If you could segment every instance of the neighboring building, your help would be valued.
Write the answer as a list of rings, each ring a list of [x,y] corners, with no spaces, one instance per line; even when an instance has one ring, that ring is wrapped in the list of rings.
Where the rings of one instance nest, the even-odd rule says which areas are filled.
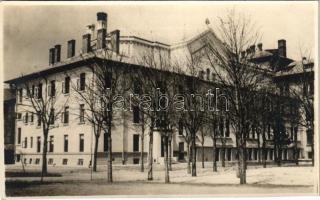
[[[15,95],[14,91],[8,88],[4,89],[4,103],[3,107],[4,111],[4,142],[5,164],[14,164],[15,162],[14,154],[15,150],[15,123],[16,119],[15,112],[16,102]]]
[[[114,31],[107,37],[106,21],[103,13],[98,13],[97,33],[93,25],[88,26],[88,32],[83,36],[81,56],[75,55],[75,40],[68,41],[67,60],[60,61],[61,53],[61,45],[57,45],[50,50],[49,61],[49,66],[43,70],[29,74],[23,77],[13,79],[5,82],[17,86],[17,99],[16,110],[17,114],[16,125],[16,161],[34,165],[41,164],[41,156],[43,139],[41,125],[37,121],[36,113],[28,112],[22,109],[21,104],[28,102],[23,83],[27,80],[34,83],[35,95],[48,95],[47,89],[63,95],[57,96],[57,102],[61,103],[68,102],[64,106],[64,117],[56,120],[52,124],[48,139],[48,165],[90,166],[94,143],[93,129],[89,123],[81,117],[82,112],[86,104],[78,101],[72,85],[77,85],[77,90],[88,80],[92,78],[92,72],[85,67],[90,63],[90,59],[84,60],[84,58],[90,58],[88,52],[106,47],[101,43],[104,37],[107,41],[107,47],[117,53],[121,52],[124,56],[120,63],[129,68],[129,65],[139,65],[139,58],[150,51],[156,52],[172,63],[179,61],[182,67],[186,55],[189,56],[200,52],[203,47],[203,37],[222,47],[222,43],[210,29],[191,39],[175,45],[170,45],[151,41],[133,36],[119,37],[119,31]],[[115,163],[139,163],[140,156],[141,128],[137,110],[131,112],[122,113],[118,116],[119,122],[112,127],[112,147]],[[268,50],[262,50],[262,45],[258,45],[258,51],[254,45],[247,53],[252,54],[252,62],[259,64],[268,71],[268,81],[272,83],[275,71],[282,69],[294,60],[286,58],[286,50],[285,41],[280,40],[278,49]],[[220,127],[223,131],[226,142],[225,146],[226,150],[224,156],[221,150],[222,142],[218,140],[217,145],[218,161],[223,156],[228,161],[236,161],[235,136],[230,127],[228,120],[224,119],[221,123]],[[172,143],[172,154],[175,160],[185,161],[187,146],[183,136],[184,130],[180,128],[175,131]],[[259,155],[259,139],[255,131],[250,133],[248,141],[248,161],[257,162]],[[155,130],[153,158],[155,163],[163,163],[163,147],[160,133]],[[102,135],[99,142],[99,164],[105,164],[105,153],[107,149],[106,137]],[[215,76],[205,64],[199,72],[200,78],[211,82],[215,81]],[[267,161],[273,161],[272,129],[267,136]],[[212,143],[209,137],[205,142],[205,161],[212,160]],[[292,151],[287,147],[282,156],[283,160],[293,160]],[[149,138],[146,134],[144,141],[145,156],[147,154]],[[50,81],[39,84],[38,80],[40,76],[44,76]],[[304,156],[305,147],[299,144],[299,150]],[[305,138],[299,132],[298,142]],[[80,113],[79,117],[70,113]],[[120,62],[116,59],[109,62]],[[197,153],[201,153],[200,148]],[[199,140],[196,145],[199,146]]]
[[[301,157],[303,159],[309,160],[313,158],[314,154],[312,148],[314,148],[314,132],[311,127],[311,120],[314,120],[313,110],[314,96],[314,61],[310,59],[303,57],[301,61],[295,61],[286,66],[283,70],[277,71],[274,77],[274,82],[278,85],[280,93],[285,93],[291,95],[295,98],[299,99],[301,106],[300,110],[301,114],[299,129],[301,129],[301,144],[304,148]],[[306,114],[306,110],[311,111]]]

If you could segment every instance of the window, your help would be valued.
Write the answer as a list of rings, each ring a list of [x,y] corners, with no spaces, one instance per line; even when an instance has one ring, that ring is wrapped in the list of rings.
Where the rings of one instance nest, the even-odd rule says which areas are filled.
[[[24,148],[27,148],[28,144],[27,146],[27,137],[25,137],[24,144]]]
[[[86,90],[85,89],[85,80],[86,78],[85,73],[81,73],[80,76],[80,83],[79,87],[78,87],[80,91]]]
[[[308,159],[312,159],[313,157],[313,156],[312,152],[308,152]]]
[[[67,165],[68,163],[68,159],[63,159],[62,162],[63,165]]]
[[[34,121],[34,113],[32,111],[30,114],[30,122],[33,123]]]
[[[29,115],[28,117],[28,112],[26,112],[24,118],[24,123],[28,123],[28,119]]]
[[[38,99],[41,99],[42,97],[42,85],[41,82],[38,86],[37,92],[38,94],[37,95]]]
[[[50,136],[49,143],[49,152],[53,152],[54,150],[54,136]]]
[[[64,135],[64,152],[68,152],[68,135]]]
[[[134,134],[133,137],[133,151],[135,152],[139,151],[139,135],[138,134]]]
[[[21,144],[21,128],[18,128],[17,142],[19,144]]]
[[[226,137],[230,137],[230,123],[229,119],[226,119]]]
[[[34,97],[35,91],[35,85],[32,85],[31,92],[31,97]]]
[[[53,107],[50,111],[50,117],[49,121],[50,119],[50,124],[53,125],[55,121],[54,113],[55,111]]]
[[[208,67],[206,70],[206,78],[209,82],[210,78],[210,69]]]
[[[227,150],[226,148],[227,154],[227,160],[230,161],[231,161],[231,157],[232,149],[228,148]]]
[[[35,162],[35,164],[39,164],[40,163],[40,159],[38,157]]]
[[[111,88],[112,77],[111,73],[107,73],[105,76],[105,88]]]
[[[29,164],[32,164],[32,158],[29,159]]]
[[[313,137],[312,130],[308,129],[310,130],[307,130],[307,145],[312,145],[313,141]]]
[[[140,118],[139,107],[137,106],[133,106],[133,123],[139,123],[140,122]]]
[[[52,165],[54,160],[52,159],[54,158],[49,158],[48,161],[48,165]]]
[[[19,162],[20,162],[20,154],[17,154],[16,157],[16,161]]]
[[[30,137],[30,148],[33,148],[33,137]]]
[[[18,90],[18,102],[21,103],[22,103],[23,91],[22,87],[21,89],[20,87]]]
[[[223,137],[224,137],[224,120],[221,116],[220,121],[220,136]]]
[[[17,120],[21,120],[22,118],[22,113],[17,113]]]
[[[63,123],[67,124],[68,122],[69,124],[69,108],[67,105],[64,110],[63,117]]]
[[[82,166],[83,164],[83,159],[78,159],[78,165]]]
[[[49,87],[48,88],[48,95],[52,97],[56,96],[55,95],[55,88],[56,90],[55,85],[55,80],[52,80],[50,83]]]
[[[39,111],[37,114],[37,126],[41,126],[41,116]]]
[[[85,113],[84,104],[80,104],[80,113],[79,120],[80,118],[80,123],[84,123],[84,117]]]
[[[41,150],[41,137],[39,137],[41,136],[37,137],[37,152],[39,153]]]
[[[108,150],[108,133],[106,132],[104,132],[104,152],[107,152]]]
[[[178,129],[179,135],[183,135],[183,122],[184,121],[180,120],[178,126],[179,124]]]
[[[270,150],[269,155],[269,159],[272,160],[273,160],[273,150]]]
[[[80,134],[79,137],[79,150],[80,152],[84,152],[84,134]]]
[[[139,164],[140,159],[138,158],[133,158],[133,164]]]
[[[133,92],[136,94],[140,94],[141,90],[141,86],[139,82],[137,81],[135,81],[134,84]]]
[[[70,77],[65,77],[65,81],[63,82],[62,83],[62,93],[65,94],[69,94],[70,90]]]

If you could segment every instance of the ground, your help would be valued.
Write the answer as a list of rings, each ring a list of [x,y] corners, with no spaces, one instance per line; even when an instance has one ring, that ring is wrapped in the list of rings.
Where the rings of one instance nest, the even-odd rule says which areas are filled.
[[[163,166],[159,165],[155,165],[154,170],[154,181],[147,181],[147,169],[141,173],[138,165],[126,165],[128,166],[116,165],[113,168],[113,175],[114,183],[111,184],[106,182],[106,166],[98,166],[98,172],[91,173],[91,169],[85,168],[49,167],[50,176],[44,178],[45,182],[40,184],[40,167],[26,166],[26,173],[22,173],[21,165],[6,165],[6,192],[7,196],[44,196],[61,195],[65,196],[74,195],[78,196],[87,195],[187,195],[234,196],[240,194],[250,195],[251,194],[271,195],[273,196],[287,194],[315,194],[314,188],[316,175],[313,168],[309,166],[284,166],[280,167],[272,166],[265,168],[261,166],[248,166],[247,175],[247,185],[239,185],[239,180],[236,176],[235,167],[230,166],[223,168],[219,167],[217,172],[212,172],[211,163],[207,163],[203,170],[199,164],[197,167],[197,177],[192,177],[187,172],[185,163],[173,164],[173,169],[170,173],[170,184],[164,184],[164,175]]]

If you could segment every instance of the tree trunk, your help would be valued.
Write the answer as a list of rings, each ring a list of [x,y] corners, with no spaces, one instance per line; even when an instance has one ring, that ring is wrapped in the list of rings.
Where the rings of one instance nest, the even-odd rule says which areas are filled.
[[[150,128],[149,139],[149,145],[148,160],[148,180],[153,180],[153,127]]]
[[[202,155],[201,153],[202,164],[202,168],[205,168],[204,163],[204,145],[202,142],[201,146],[202,152],[201,151]]]
[[[99,136],[95,135],[95,144],[94,151],[93,166],[93,171],[96,172],[97,170],[97,158],[98,148],[99,140]]]
[[[263,125],[262,136],[262,158],[263,168],[266,168],[267,152],[266,149],[266,137],[265,133],[266,135],[265,130],[266,132],[265,127],[265,125]]]
[[[43,145],[42,160],[42,166],[41,181],[42,182],[44,177],[47,173],[47,144],[48,146],[47,142],[49,130],[45,128],[44,129],[44,138]]]
[[[143,172],[144,172],[144,124],[142,126],[141,141],[141,147],[140,162],[140,171]],[[145,122],[141,122],[143,123]]]
[[[213,152],[213,172],[217,172],[217,168],[216,155],[216,141],[217,140],[213,139],[213,144],[212,148]]]
[[[197,176],[196,169],[196,145],[195,138],[196,140],[195,135],[196,133],[194,132],[192,136],[192,176]]]
[[[163,144],[164,150],[164,158],[165,174],[165,183],[169,183],[170,182],[169,177],[168,159],[168,148],[167,150],[168,144],[168,139],[166,135],[164,138],[163,136],[163,142],[164,146]]]
[[[240,160],[239,166],[239,170],[240,184],[246,184],[246,162],[245,149],[242,147],[240,147],[239,150],[239,162]]]
[[[169,136],[168,141],[168,165],[169,171],[172,171],[172,145],[171,147],[172,143],[172,139],[171,136]]]
[[[108,141],[107,139],[108,145],[108,162],[107,160],[108,165],[107,180],[107,182],[113,182],[112,171],[112,146],[111,129],[111,124],[108,129],[108,135],[107,133]]]
[[[187,143],[187,173],[190,174],[191,174],[191,161],[190,163],[191,159],[191,154],[190,147],[191,149],[190,143],[191,142]]]

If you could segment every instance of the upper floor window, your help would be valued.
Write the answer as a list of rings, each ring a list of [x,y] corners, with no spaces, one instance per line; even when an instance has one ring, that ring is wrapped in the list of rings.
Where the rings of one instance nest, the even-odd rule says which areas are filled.
[[[49,152],[53,152],[54,150],[54,136],[50,136],[49,141]]]
[[[80,76],[80,78],[77,84],[78,84],[78,90],[82,91],[85,90],[86,78],[86,74],[85,73],[81,73]]]
[[[84,123],[85,113],[85,111],[84,104],[80,104],[80,114],[79,115],[80,123]]]
[[[41,126],[41,122],[42,118],[41,120],[41,115],[39,111],[37,114],[37,126]]]
[[[68,122],[69,124],[69,108],[70,107],[66,106],[63,113],[62,114],[62,119],[63,123],[67,124]]]
[[[139,151],[139,134],[134,134],[133,137],[133,151],[135,152]]]
[[[24,89],[20,88],[18,90],[18,102],[21,103],[22,103],[23,94],[23,90]]]
[[[27,148],[28,141],[26,136],[25,138],[24,141],[24,148]]]
[[[54,97],[56,92],[55,81],[56,80],[52,80],[50,83],[50,85],[48,87],[48,95],[52,97]]]
[[[52,126],[54,124],[55,120],[55,116],[54,112],[55,114],[55,110],[53,107],[50,111],[49,118],[49,122]]]
[[[37,152],[40,152],[41,150],[41,138],[39,135],[37,138]]]
[[[62,93],[65,94],[69,94],[70,92],[70,77],[65,77],[64,83],[63,81],[62,84]]]
[[[179,124],[178,129],[179,135],[183,135],[183,122],[184,121],[180,120],[178,126]]]
[[[68,152],[68,135],[64,135],[64,152]]]
[[[18,144],[21,144],[21,128],[18,128],[17,141]]]
[[[133,106],[133,123],[139,123],[140,121],[140,116],[139,107],[137,106]]]
[[[84,152],[84,134],[80,134],[79,137],[79,152]]]
[[[38,99],[41,99],[42,97],[42,86],[41,82],[38,86],[37,91],[37,95]]]

